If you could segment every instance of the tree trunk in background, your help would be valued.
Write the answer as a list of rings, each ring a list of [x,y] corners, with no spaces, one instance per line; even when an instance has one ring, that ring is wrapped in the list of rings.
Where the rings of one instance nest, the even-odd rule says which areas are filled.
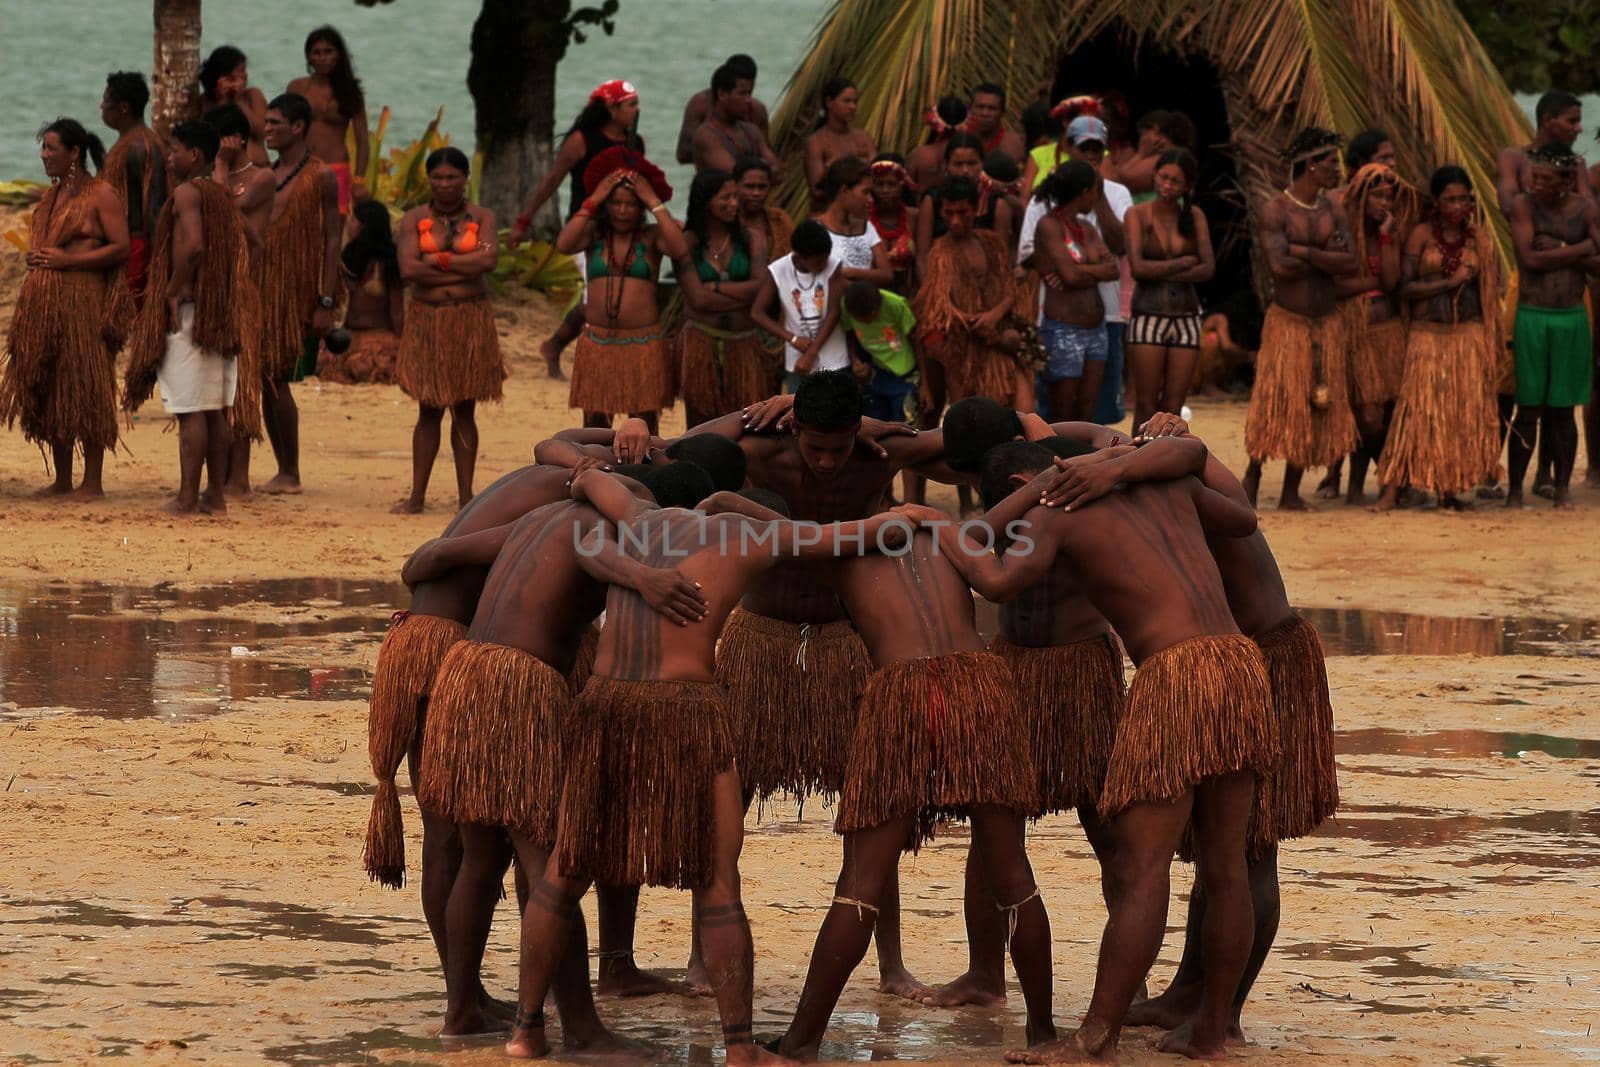
[[[199,105],[198,71],[200,66],[201,18],[201,0],[154,0],[154,61],[152,75],[151,125],[164,138],[175,123],[198,117]]]
[[[467,84],[475,105],[477,145],[483,153],[480,199],[508,227],[553,161],[555,74],[572,32],[568,20],[571,0],[485,0],[473,28]],[[560,219],[555,197],[546,204],[537,221],[538,230],[554,229]]]

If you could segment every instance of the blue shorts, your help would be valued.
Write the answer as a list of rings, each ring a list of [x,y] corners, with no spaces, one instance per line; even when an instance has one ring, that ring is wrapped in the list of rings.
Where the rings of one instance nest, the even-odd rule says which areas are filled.
[[[907,400],[918,390],[917,382],[912,378],[898,376],[879,367],[874,367],[871,382],[867,392],[864,415],[884,421],[907,421]]]
[[[1105,362],[1109,353],[1108,334],[1104,322],[1091,328],[1060,322],[1045,316],[1039,326],[1039,335],[1049,354],[1043,377],[1046,382],[1082,378],[1086,362]]]

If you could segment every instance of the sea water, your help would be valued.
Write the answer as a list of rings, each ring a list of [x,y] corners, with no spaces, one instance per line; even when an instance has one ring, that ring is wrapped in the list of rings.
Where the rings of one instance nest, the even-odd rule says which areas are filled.
[[[469,151],[473,141],[473,105],[466,86],[472,28],[481,0],[397,0],[369,8],[345,0],[203,0],[202,57],[219,44],[234,44],[248,55],[251,82],[270,98],[305,71],[302,42],[309,29],[326,22],[335,25],[347,40],[374,122],[381,107],[391,107],[388,145],[404,144],[419,136],[439,106],[445,109],[442,129]],[[653,161],[667,170],[681,212],[691,174],[671,160],[686,98],[709,84],[711,73],[731,52],[748,52],[760,66],[756,96],[773,106],[806,48],[826,0],[622,0],[612,37],[585,26],[586,43],[572,45],[558,67],[556,113],[558,131],[567,128],[596,84],[618,77],[633,81],[641,93],[641,129]],[[0,55],[0,178],[42,180],[35,130],[61,114],[75,117],[109,141],[111,133],[100,125],[98,107],[106,73],[124,68],[149,72],[153,54],[152,0],[56,0],[43,4],[7,4]]]

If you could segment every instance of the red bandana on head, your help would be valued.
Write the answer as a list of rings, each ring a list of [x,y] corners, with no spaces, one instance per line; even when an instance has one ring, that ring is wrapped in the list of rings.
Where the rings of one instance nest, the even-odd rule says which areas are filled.
[[[598,86],[591,94],[590,102],[602,102],[609,106],[615,106],[629,99],[635,99],[639,96],[636,89],[629,81],[618,79],[605,82]]]
[[[673,191],[663,172],[640,153],[632,149],[620,146],[614,146],[599,153],[585,169],[581,179],[586,190],[594,190],[614,170],[631,170],[649,182],[657,197],[664,203],[671,199]]]

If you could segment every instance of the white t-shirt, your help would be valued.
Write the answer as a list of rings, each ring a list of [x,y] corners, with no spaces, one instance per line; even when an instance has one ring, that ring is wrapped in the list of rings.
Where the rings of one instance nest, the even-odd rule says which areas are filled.
[[[873,265],[873,248],[882,243],[880,235],[872,223],[868,221],[862,234],[856,235],[848,235],[828,230],[833,246],[833,255],[841,260],[844,266],[853,269],[870,269]]]
[[[1044,201],[1030,198],[1022,220],[1017,259],[1018,264],[1025,262],[1033,253],[1036,226],[1049,210]],[[1098,283],[1107,322],[1124,322],[1119,280]],[[1106,198],[1118,222],[1122,221],[1133,202],[1131,194],[1125,185],[1107,179],[1104,183]],[[1103,233],[1094,214],[1080,215],[1080,220],[1095,227],[1097,233]],[[1125,273],[1124,257],[1116,257],[1121,271]]]
[[[782,307],[785,330],[790,334],[805,338],[816,336],[827,313],[831,285],[835,272],[843,263],[836,246],[824,271],[813,274],[795,270],[792,252],[771,263],[768,270],[775,283]],[[836,326],[820,350],[814,370],[848,369],[850,362],[844,331]],[[800,353],[794,346],[785,342],[785,366],[787,371],[793,372]]]

